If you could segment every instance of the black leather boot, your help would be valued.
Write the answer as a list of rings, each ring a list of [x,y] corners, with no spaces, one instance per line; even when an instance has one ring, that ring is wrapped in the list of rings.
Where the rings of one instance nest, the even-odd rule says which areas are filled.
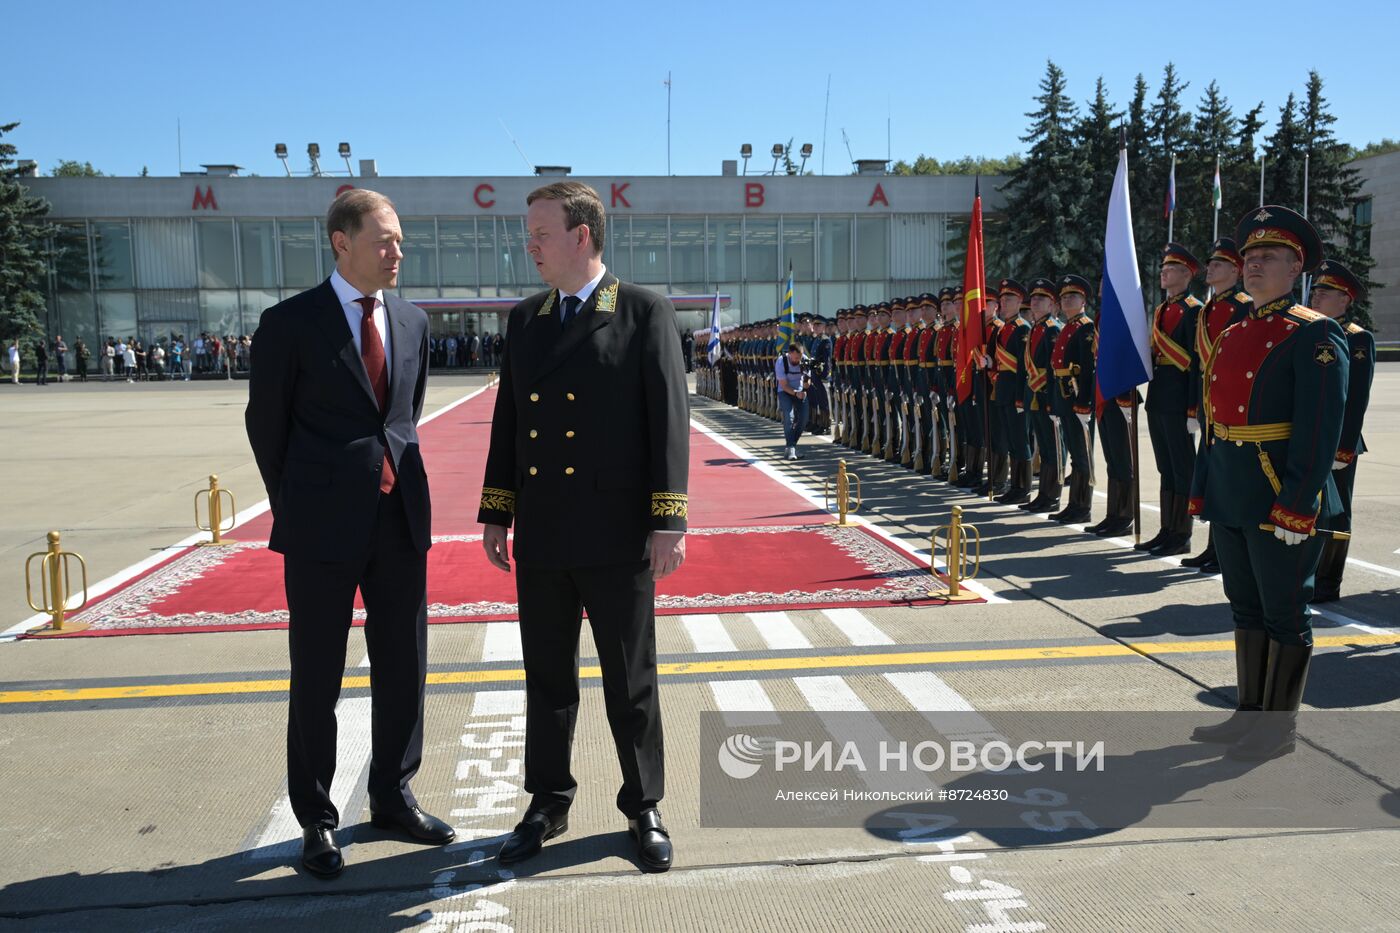
[[[1192,741],[1219,743],[1233,742],[1245,735],[1260,718],[1256,714],[1262,710],[1269,659],[1269,639],[1263,629],[1236,629],[1234,633],[1237,674],[1237,710],[1226,720],[1218,725],[1197,727],[1191,734]]]
[[[1230,759],[1246,761],[1262,761],[1294,752],[1296,744],[1296,715],[1300,706],[1312,654],[1312,646],[1285,644],[1271,641],[1268,668],[1263,697],[1263,709],[1266,714],[1260,723],[1231,745],[1226,754]]]
[[[1171,506],[1175,496],[1171,493],[1163,489],[1160,494],[1160,516],[1161,526],[1158,533],[1152,538],[1134,545],[1134,549],[1140,551],[1150,551],[1162,544],[1171,533],[1171,518],[1172,511]]]
[[[1315,604],[1337,601],[1340,597],[1340,589],[1350,540],[1329,538],[1324,545],[1318,569],[1316,573],[1314,594],[1310,602]]]

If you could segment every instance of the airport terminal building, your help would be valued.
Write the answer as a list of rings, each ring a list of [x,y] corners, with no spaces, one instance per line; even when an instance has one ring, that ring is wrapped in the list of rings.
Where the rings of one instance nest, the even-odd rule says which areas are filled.
[[[374,188],[395,201],[405,238],[399,293],[430,310],[435,333],[497,332],[512,302],[543,287],[524,250],[525,195],[567,170],[542,168],[536,177],[380,177],[367,159],[354,177],[265,177],[240,175],[236,166],[206,166],[205,172],[169,177],[27,178],[21,182],[50,203],[56,228],[49,282],[48,334],[88,340],[135,336],[146,341],[173,333],[250,334],[263,309],[324,279],[333,268],[323,220],[332,198],[346,185]],[[722,294],[725,324],[774,316],[790,264],[798,311],[833,315],[838,308],[931,290],[953,282],[961,263],[975,179],[961,176],[904,177],[885,175],[883,161],[846,176],[743,175],[726,163],[724,173],[713,177],[586,177],[609,209],[605,262],[618,277],[673,295],[686,327],[706,327],[715,293]],[[1000,178],[982,179],[985,210],[1001,208]]]

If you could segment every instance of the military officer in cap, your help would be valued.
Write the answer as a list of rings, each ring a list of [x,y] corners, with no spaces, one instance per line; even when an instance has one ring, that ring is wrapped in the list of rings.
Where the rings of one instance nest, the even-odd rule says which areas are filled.
[[[1329,259],[1319,265],[1312,287],[1311,300],[1314,309],[1339,323],[1346,334],[1350,368],[1345,411],[1340,438],[1332,466],[1332,473],[1343,512],[1332,524],[1340,530],[1351,532],[1352,500],[1358,456],[1366,451],[1361,433],[1374,375],[1375,343],[1373,335],[1354,320],[1352,313],[1353,303],[1365,299],[1366,290],[1363,282],[1344,265]],[[1349,539],[1333,537],[1325,541],[1312,603],[1332,602],[1339,598]]]
[[[832,420],[831,431],[833,442],[842,443],[845,426],[845,411],[844,407],[847,377],[845,354],[849,324],[848,312],[845,308],[837,310],[835,318],[835,331],[831,339],[831,372],[830,387]]]
[[[1170,243],[1164,248],[1159,277],[1166,299],[1156,307],[1149,327],[1154,364],[1153,375],[1147,393],[1146,408],[1149,432],[1160,480],[1161,529],[1156,536],[1135,546],[1156,556],[1171,556],[1189,551],[1192,523],[1187,511],[1195,458],[1193,435],[1198,429],[1195,385],[1200,376],[1195,346],[1195,330],[1201,302],[1188,292],[1192,281],[1200,270],[1200,263],[1182,244]]]
[[[1205,277],[1212,296],[1199,313],[1196,331],[1196,352],[1202,372],[1213,353],[1220,334],[1227,325],[1245,317],[1252,305],[1249,297],[1239,282],[1243,261],[1232,238],[1224,237],[1216,240],[1206,264]],[[1199,555],[1181,560],[1182,567],[1197,568],[1204,573],[1219,573],[1219,565],[1215,557],[1213,538],[1208,537],[1206,549]],[[1194,384],[1198,422],[1203,425],[1202,443],[1209,432],[1208,413],[1200,410],[1202,384],[1198,379]]]
[[[926,475],[931,474],[935,470],[934,427],[933,379],[935,373],[936,361],[934,354],[937,331],[936,325],[938,310],[937,297],[929,292],[919,296],[918,303],[920,319],[916,348],[914,381],[917,440],[915,446],[914,470]]]
[[[1035,513],[1050,513],[1059,511],[1063,472],[1063,459],[1060,426],[1052,408],[1051,361],[1052,352],[1061,328],[1054,316],[1054,309],[1058,301],[1058,291],[1054,281],[1040,276],[1031,282],[1030,303],[1033,323],[1024,348],[1022,357],[1026,380],[1024,404],[1040,456],[1040,476],[1036,498],[1017,506],[1022,510]]]
[[[1093,469],[1094,433],[1093,422],[1097,336],[1095,325],[1085,312],[1089,282],[1079,275],[1064,275],[1059,280],[1059,301],[1065,322],[1055,342],[1051,355],[1053,407],[1058,416],[1072,467],[1068,505],[1064,510],[1051,514],[1051,518],[1065,524],[1087,522],[1091,515],[1094,484]]]
[[[900,297],[889,302],[891,310],[890,339],[887,348],[888,364],[885,370],[887,395],[890,399],[890,412],[884,458],[892,462],[900,462],[902,451],[902,441],[906,425],[904,345],[909,335],[905,298]]]
[[[956,399],[952,394],[955,372],[956,315],[955,288],[945,287],[939,291],[939,305],[940,309],[938,331],[935,341],[935,362],[933,384],[938,421],[940,462],[933,475],[937,479],[948,480],[957,468],[956,442],[949,417],[951,404]]]
[[[1031,443],[1024,402],[1025,376],[1022,358],[1031,326],[1020,314],[1022,303],[1027,297],[1027,289],[1014,279],[1006,278],[999,283],[999,315],[1004,324],[998,332],[996,345],[993,349],[996,380],[992,414],[1002,425],[1001,432],[1006,442],[1009,460],[1009,488],[996,500],[1006,504],[1021,504],[1029,501],[1031,478]]]
[[[865,347],[870,326],[868,311],[865,305],[857,305],[852,310],[852,324],[848,346],[848,357],[852,380],[852,396],[851,429],[847,442],[850,448],[857,451],[865,449],[868,444],[869,422],[868,387],[868,369],[866,365]]]
[[[1350,355],[1345,333],[1335,321],[1293,302],[1296,278],[1319,263],[1322,243],[1310,222],[1289,209],[1270,205],[1250,211],[1239,223],[1236,238],[1243,256],[1245,285],[1255,304],[1246,318],[1224,329],[1205,373],[1203,404],[1209,413],[1212,434],[1195,470],[1190,512],[1211,521],[1225,589],[1234,619],[1239,711],[1221,725],[1196,729],[1192,737],[1198,741],[1233,742],[1227,754],[1236,759],[1260,760],[1291,752],[1295,741],[1292,716],[1265,722],[1242,713],[1259,710],[1297,713],[1313,648],[1309,603],[1325,538],[1344,514],[1331,474],[1345,414]]]
[[[809,338],[808,353],[811,358],[809,399],[811,404],[810,430],[815,435],[830,434],[832,422],[832,408],[827,385],[831,375],[832,357],[832,337],[827,334],[828,324],[825,318],[814,316],[809,323]]]
[[[904,423],[902,427],[900,464],[912,468],[916,446],[915,439],[918,435],[918,408],[916,404],[916,389],[918,374],[918,343],[921,331],[920,306],[918,296],[911,296],[905,299],[906,313],[906,338],[903,345],[901,379]]]
[[[978,378],[982,399],[979,404],[984,425],[984,442],[989,451],[984,451],[984,457],[987,461],[987,477],[973,490],[976,495],[995,496],[1005,493],[1008,488],[1009,465],[1007,435],[995,409],[997,376],[995,353],[1004,323],[1000,316],[999,287],[987,282],[984,286],[984,313],[983,352],[979,361]]]

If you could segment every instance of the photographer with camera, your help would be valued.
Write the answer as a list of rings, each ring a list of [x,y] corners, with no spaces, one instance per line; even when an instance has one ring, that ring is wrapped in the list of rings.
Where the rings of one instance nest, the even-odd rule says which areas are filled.
[[[788,460],[804,459],[797,453],[796,445],[807,423],[808,407],[802,346],[795,339],[775,361],[775,373],[778,392],[778,400],[784,432],[786,446],[785,455]]]

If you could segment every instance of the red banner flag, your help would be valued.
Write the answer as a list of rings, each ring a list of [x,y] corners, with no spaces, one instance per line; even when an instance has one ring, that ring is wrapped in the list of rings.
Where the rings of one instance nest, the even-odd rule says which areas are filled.
[[[984,352],[985,332],[983,321],[986,298],[983,293],[985,279],[982,209],[980,194],[980,179],[977,180],[969,230],[968,246],[964,272],[962,308],[958,332],[956,368],[957,399],[960,404],[966,402],[972,395],[974,378]]]

